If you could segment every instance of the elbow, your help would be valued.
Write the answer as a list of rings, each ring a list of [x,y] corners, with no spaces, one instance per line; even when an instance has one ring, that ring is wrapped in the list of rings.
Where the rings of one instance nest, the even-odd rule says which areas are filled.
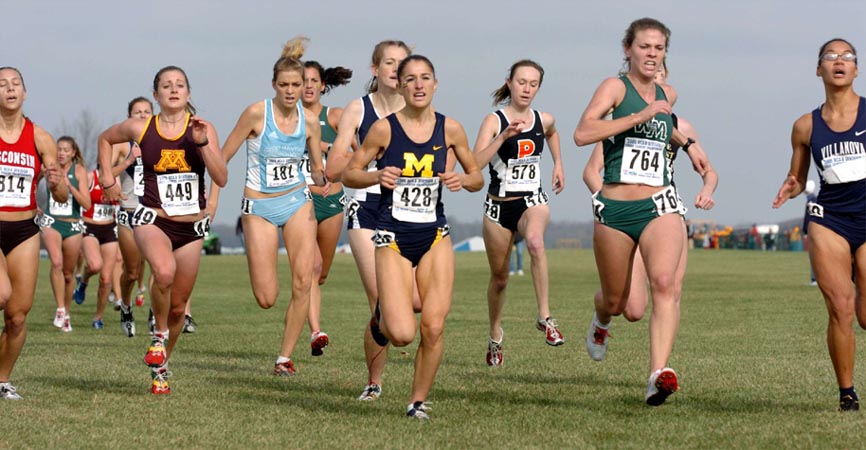
[[[325,167],[325,171],[324,172],[326,177],[328,181],[332,181],[332,182],[341,180],[341,173],[338,171],[331,169],[331,165]]]
[[[468,181],[468,183],[464,183],[464,189],[470,192],[478,192],[483,188],[484,184],[484,180],[480,172],[475,172],[472,176]]]
[[[586,133],[579,128],[575,130],[573,137],[575,144],[580,147],[588,145],[592,143]]]

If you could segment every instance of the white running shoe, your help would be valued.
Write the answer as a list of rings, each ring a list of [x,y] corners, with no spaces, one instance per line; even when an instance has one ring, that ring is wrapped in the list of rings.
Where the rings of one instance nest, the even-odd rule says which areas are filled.
[[[486,357],[486,362],[489,367],[498,367],[502,365],[503,361],[502,343],[504,338],[504,330],[500,327],[500,341],[494,341],[492,337],[488,337],[488,351]]]
[[[65,309],[58,309],[57,308],[55,317],[53,321],[53,326],[59,328],[63,328],[65,315]]]
[[[608,341],[611,335],[610,335],[609,330],[610,324],[604,328],[598,325],[595,316],[594,316],[587,333],[586,342],[587,351],[592,360],[598,361],[602,361],[605,357]]]
[[[430,418],[428,414],[430,412],[431,408],[428,403],[419,401],[408,405],[407,412],[407,417],[421,420],[429,420]]]
[[[21,400],[22,398],[18,393],[17,395],[16,389],[9,381],[4,383],[0,383],[0,398],[7,400]]]
[[[649,377],[646,398],[646,404],[653,406],[658,406],[664,403],[667,397],[676,392],[679,388],[677,376],[674,370],[670,368],[664,368],[656,371]]]
[[[361,395],[358,398],[359,401],[375,401],[381,396],[382,390],[380,386],[374,383],[369,383],[365,388]]]
[[[63,324],[61,331],[66,332],[71,332],[72,328],[70,320],[70,317],[67,313],[64,317]]]

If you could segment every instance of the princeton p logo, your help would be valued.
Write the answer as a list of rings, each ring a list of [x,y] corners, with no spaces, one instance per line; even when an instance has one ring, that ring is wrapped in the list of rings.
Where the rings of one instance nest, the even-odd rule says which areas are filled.
[[[535,150],[535,142],[530,139],[521,139],[517,141],[518,151],[518,158],[522,158],[530,156],[534,154]]]
[[[171,150],[163,149],[161,152],[161,157],[158,163],[154,167],[154,172],[166,172],[169,170],[176,170],[180,172],[187,172],[191,171],[191,168],[185,159],[185,150]]]

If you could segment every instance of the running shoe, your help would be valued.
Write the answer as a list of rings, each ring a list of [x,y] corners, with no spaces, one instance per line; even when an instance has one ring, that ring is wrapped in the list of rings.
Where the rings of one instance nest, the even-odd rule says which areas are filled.
[[[16,388],[9,382],[0,383],[0,398],[7,400],[21,400],[22,398],[18,393],[17,395]]]
[[[359,401],[374,401],[378,399],[382,394],[382,390],[380,386],[374,383],[369,383],[365,388],[361,395],[358,398]]]
[[[153,368],[151,372],[152,380],[151,393],[155,395],[166,395],[172,393],[167,380],[171,376],[171,372],[168,371],[166,367]]]
[[[664,403],[667,397],[676,392],[679,388],[677,376],[673,369],[667,368],[663,368],[653,373],[649,378],[646,396],[646,404],[653,406],[658,406]]]
[[[135,306],[139,307],[143,306],[145,300],[144,291],[139,289],[135,298]]]
[[[120,306],[122,303],[121,299],[115,296],[114,292],[110,292],[108,298],[108,303],[112,305],[115,311],[119,311],[120,310]]]
[[[847,394],[841,397],[839,407],[839,411],[843,412],[850,411],[859,411],[859,402],[858,398],[849,394]]]
[[[503,362],[502,342],[504,338],[504,330],[500,328],[500,341],[494,341],[492,337],[489,337],[488,342],[488,351],[486,357],[486,362],[488,366],[495,367],[501,366]]]
[[[64,316],[63,327],[62,325],[61,331],[66,332],[71,332],[72,330],[70,319],[70,317],[68,314]]]
[[[73,293],[73,299],[76,304],[82,304],[85,300],[85,292],[87,287],[87,283],[84,283],[80,276],[76,276],[77,282],[76,287]]]
[[[144,362],[149,366],[153,368],[157,368],[163,366],[166,361],[166,352],[164,344],[164,339],[161,337],[154,336],[153,340],[144,358]]]
[[[430,418],[428,414],[431,408],[426,402],[418,401],[408,405],[407,412],[406,416],[412,418],[422,420],[429,420]]]
[[[104,329],[104,324],[102,320],[100,319],[96,319],[92,321],[92,327],[97,330],[100,330]]]
[[[382,333],[380,328],[379,323],[381,319],[381,315],[380,310],[378,302],[377,304],[373,316],[370,321],[370,329],[372,337],[376,344],[382,347],[387,346],[389,342],[388,338]]]
[[[546,343],[551,346],[558,346],[564,344],[564,339],[558,328],[557,322],[550,317],[543,319],[537,319],[536,326],[538,330],[545,332],[546,336]]]
[[[55,317],[53,321],[53,325],[58,328],[63,328],[64,321],[65,315],[65,309],[58,309],[57,308]]]
[[[324,332],[320,331],[316,331],[311,334],[311,352],[312,356],[319,356],[323,355],[323,348],[329,344],[329,336]]]
[[[603,328],[597,325],[594,317],[587,334],[586,343],[587,351],[592,360],[598,361],[602,361],[605,357],[608,341],[611,336],[608,328]]]
[[[281,363],[275,363],[273,374],[276,376],[292,376],[296,374],[296,370],[292,361],[288,359],[288,361]]]
[[[182,332],[185,333],[195,333],[197,326],[191,315],[186,315],[184,320],[184,324]]]
[[[120,312],[120,317],[121,327],[124,334],[128,337],[134,337],[136,332],[134,319],[131,307],[129,307],[128,311],[124,311],[122,306]]]

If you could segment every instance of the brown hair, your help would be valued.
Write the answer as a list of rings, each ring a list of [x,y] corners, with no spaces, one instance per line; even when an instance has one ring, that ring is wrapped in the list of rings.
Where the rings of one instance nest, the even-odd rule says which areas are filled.
[[[131,100],[128,104],[128,117],[131,117],[132,110],[135,105],[141,102],[145,102],[149,104],[152,112],[153,110],[153,103],[148,99],[142,96],[140,96]]]
[[[72,161],[75,163],[82,164],[84,163],[82,154],[79,146],[73,137],[65,135],[57,139],[57,143],[65,142],[69,143],[73,150],[73,154]]]
[[[423,62],[428,65],[435,79],[435,68],[432,63],[426,56],[414,54],[409,56],[400,62],[397,69],[397,74],[398,80],[401,78],[404,71],[409,62],[416,61]]]
[[[517,69],[521,67],[532,67],[540,72],[539,86],[540,87],[544,77],[544,70],[540,64],[528,59],[524,59],[514,63],[509,70],[508,80],[512,80]],[[511,103],[511,94],[507,82],[492,93],[493,101],[493,106]]]
[[[335,87],[348,84],[353,74],[352,70],[341,66],[325,69],[318,61],[304,61],[304,67],[315,69],[318,73],[323,85],[323,89],[322,93],[325,94]]]
[[[0,71],[5,70],[11,70],[16,72],[21,80],[23,90],[26,92],[26,86],[24,82],[23,76],[20,71],[20,70],[14,67],[8,66],[3,66],[5,67],[0,67]]]
[[[304,73],[304,66],[300,59],[305,54],[306,44],[310,41],[307,37],[299,35],[287,41],[283,46],[280,58],[276,61],[273,67],[273,73],[272,82],[276,82],[277,77],[280,72],[289,71],[295,71],[300,73],[303,79]]]
[[[189,82],[188,77],[184,70],[176,66],[170,65],[164,67],[158,71],[154,78],[153,83],[153,91],[157,93],[159,81],[162,75],[167,72],[172,71],[178,71],[183,75],[186,82],[188,91],[191,93],[191,86]],[[196,113],[196,109],[190,100],[187,102],[186,109],[190,114],[195,115]]]
[[[406,51],[408,55],[412,55],[412,49],[404,42],[400,40],[386,40],[379,42],[375,47],[371,59],[371,66],[378,66],[384,57],[385,49],[389,47],[394,46],[402,48]],[[378,82],[376,77],[373,77],[367,84],[367,93],[373,93],[378,91]]]
[[[665,50],[669,49],[671,33],[670,29],[661,22],[652,18],[641,18],[632,22],[626,30],[622,42],[623,48],[630,48],[632,45],[637,33],[645,30],[652,29],[660,31],[665,36]],[[630,67],[630,63],[629,59],[626,55],[624,58],[624,72],[627,72]]]
[[[840,38],[834,38],[824,43],[821,47],[818,54],[818,65],[820,65],[821,59],[825,51],[827,46],[834,42],[842,42],[850,47],[855,56],[855,65],[857,65],[858,61],[856,57],[857,52],[854,46],[848,41],[844,39]],[[23,84],[23,78],[22,81]]]

